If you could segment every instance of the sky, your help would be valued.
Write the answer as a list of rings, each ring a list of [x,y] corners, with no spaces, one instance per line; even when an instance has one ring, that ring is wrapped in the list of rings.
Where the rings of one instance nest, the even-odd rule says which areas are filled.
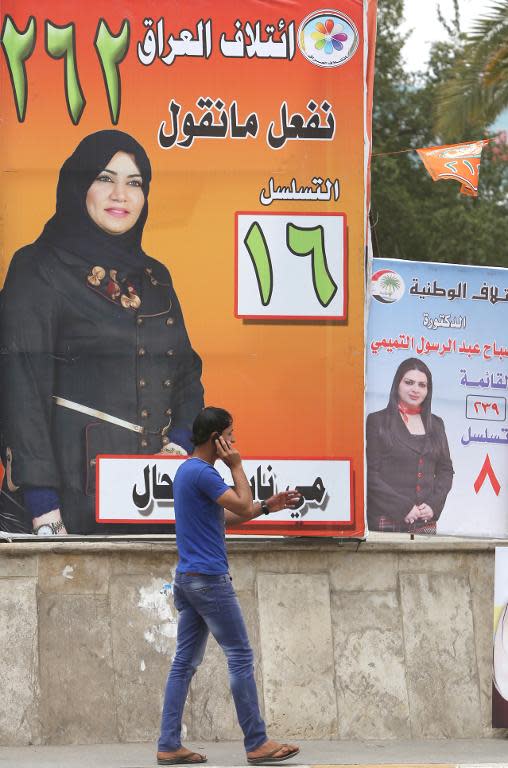
[[[401,27],[402,31],[407,32],[413,30],[407,42],[403,52],[408,66],[412,71],[424,68],[431,43],[438,40],[447,40],[447,34],[438,19],[437,12],[438,4],[446,20],[450,21],[454,19],[453,0],[405,0],[405,20]],[[487,0],[459,0],[461,24],[462,29],[467,32],[472,21],[487,10],[491,2]]]
[[[431,43],[435,41],[448,39],[446,31],[438,20],[437,11],[438,4],[441,9],[443,15],[449,22],[454,19],[453,0],[405,0],[404,14],[405,18],[401,28],[403,32],[412,32],[403,50],[404,59],[410,71],[424,70]],[[471,25],[472,21],[486,13],[492,4],[492,0],[459,0],[460,17],[462,30],[467,32]],[[493,127],[499,130],[508,130],[508,109],[497,120]]]

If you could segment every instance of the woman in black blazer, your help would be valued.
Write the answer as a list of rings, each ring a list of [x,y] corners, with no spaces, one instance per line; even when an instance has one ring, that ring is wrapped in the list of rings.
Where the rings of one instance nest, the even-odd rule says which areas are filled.
[[[436,533],[436,524],[452,485],[453,470],[443,420],[431,413],[432,389],[432,375],[428,367],[417,358],[408,358],[400,364],[394,376],[388,404],[385,409],[368,415],[366,427],[367,455],[367,515],[369,530],[403,532]]]

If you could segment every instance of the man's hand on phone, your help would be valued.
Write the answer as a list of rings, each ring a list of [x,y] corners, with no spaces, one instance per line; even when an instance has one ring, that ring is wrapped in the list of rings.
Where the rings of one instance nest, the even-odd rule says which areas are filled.
[[[229,442],[219,435],[215,440],[216,449],[217,449],[218,458],[222,460],[230,469],[234,469],[236,467],[241,466],[241,457],[239,452]]]

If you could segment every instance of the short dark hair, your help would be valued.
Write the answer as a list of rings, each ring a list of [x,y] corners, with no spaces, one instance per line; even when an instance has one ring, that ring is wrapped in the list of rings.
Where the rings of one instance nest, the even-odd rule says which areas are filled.
[[[196,447],[206,443],[214,432],[218,432],[220,434],[232,424],[233,420],[232,415],[227,411],[221,408],[209,406],[202,409],[194,421],[192,429],[192,441]]]

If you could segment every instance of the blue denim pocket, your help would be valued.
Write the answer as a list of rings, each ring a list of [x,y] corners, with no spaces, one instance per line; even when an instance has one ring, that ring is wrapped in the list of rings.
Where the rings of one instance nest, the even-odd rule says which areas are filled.
[[[173,600],[176,611],[181,611],[185,606],[187,602],[181,589],[175,584],[173,586]]]

